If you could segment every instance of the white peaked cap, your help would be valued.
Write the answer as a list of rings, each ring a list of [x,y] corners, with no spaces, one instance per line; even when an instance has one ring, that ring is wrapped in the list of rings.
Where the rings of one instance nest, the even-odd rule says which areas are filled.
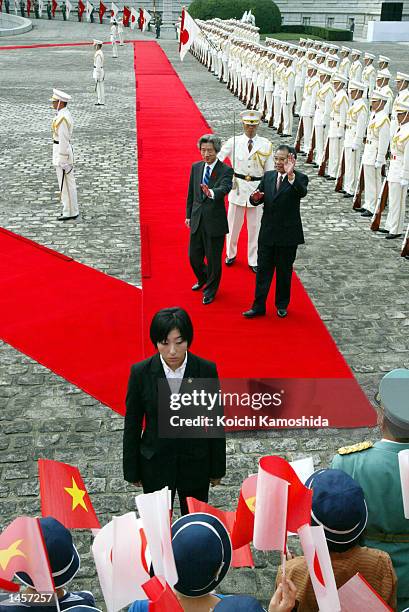
[[[61,90],[55,89],[53,89],[53,94],[50,100],[51,101],[56,101],[58,100],[64,102],[69,102],[72,98],[71,96]]]

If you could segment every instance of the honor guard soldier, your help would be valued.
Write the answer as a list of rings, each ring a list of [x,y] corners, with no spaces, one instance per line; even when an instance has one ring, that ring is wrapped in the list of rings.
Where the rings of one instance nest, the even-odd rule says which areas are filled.
[[[73,122],[71,114],[67,107],[67,103],[71,100],[71,96],[60,90],[53,89],[53,94],[51,100],[53,109],[58,112],[52,123],[53,147],[53,164],[56,168],[57,179],[60,192],[60,201],[62,205],[62,214],[57,219],[63,221],[77,218],[79,214],[77,198],[77,189],[73,167],[74,161],[71,141],[73,129]]]
[[[374,91],[376,83],[376,70],[373,64],[375,57],[374,55],[369,53],[365,53],[364,58],[364,67],[362,73],[362,82],[365,84],[367,92],[367,99],[370,101],[372,97],[372,92]]]
[[[378,71],[386,69],[388,69],[390,61],[390,58],[387,57],[382,55],[379,55],[378,58]]]
[[[335,95],[332,101],[331,108],[329,132],[328,131],[329,149],[327,180],[336,180],[343,149],[344,142],[346,121],[349,104],[348,96],[345,90],[347,79],[342,75],[337,74],[332,79],[335,91]]]
[[[392,107],[391,120],[391,137],[393,137],[398,127],[396,112],[397,106],[402,102],[407,103],[409,100],[409,74],[398,72],[395,80],[398,93],[397,97],[396,97]]]
[[[297,53],[298,59],[295,70],[296,74],[295,77],[295,96],[296,100],[295,111],[295,116],[299,116],[302,102],[303,93],[306,77],[308,62],[301,47]]]
[[[382,434],[382,439],[374,444],[368,441],[339,449],[338,454],[334,457],[331,467],[342,470],[354,478],[362,488],[368,509],[368,520],[361,545],[382,550],[390,555],[398,579],[397,588],[397,610],[401,611],[409,607],[409,520],[405,518],[398,455],[402,451],[409,451],[409,415],[408,408],[409,386],[409,370],[400,368],[386,374],[381,381],[377,401],[381,404],[378,419]]]
[[[113,20],[110,30],[110,39],[112,47],[112,57],[114,58],[118,58],[117,45],[118,33],[116,20]]]
[[[124,19],[120,18],[117,23],[117,31],[119,39],[119,45],[122,46],[124,45],[124,29],[123,20]]]
[[[315,167],[320,166],[323,160],[324,152],[329,129],[331,108],[332,102],[335,95],[335,91],[331,80],[332,70],[325,66],[321,66],[318,71],[320,79],[321,86],[317,94],[316,103],[316,109],[314,117],[315,145]]]
[[[349,77],[349,73],[351,65],[351,61],[349,57],[351,49],[347,47],[342,45],[340,53],[341,59],[339,66],[338,72],[348,79]]]
[[[349,73],[349,79],[354,81],[361,82],[363,69],[362,64],[360,60],[361,55],[361,51],[356,49],[352,49],[351,56],[351,65]]]
[[[372,112],[368,123],[366,141],[362,161],[364,172],[365,198],[365,205],[357,212],[361,212],[363,217],[372,217],[381,191],[382,181],[382,167],[386,161],[386,156],[390,142],[390,123],[388,115],[385,112],[385,105],[388,99],[385,95],[376,90],[372,93],[371,104],[371,108]]]
[[[344,147],[345,163],[344,186],[344,198],[349,198],[354,196],[356,186],[359,176],[360,162],[362,147],[367,125],[368,115],[368,110],[363,97],[366,88],[363,83],[352,81],[350,84],[350,91],[352,100],[352,104],[347,113]]]
[[[388,101],[385,107],[385,112],[390,115],[392,107],[393,101],[393,97],[394,97],[392,89],[390,87],[389,83],[391,76],[390,71],[386,68],[377,73],[376,82],[376,88],[382,93],[388,97]]]
[[[265,172],[274,168],[273,151],[272,143],[265,138],[258,136],[256,132],[260,122],[261,113],[257,111],[243,111],[240,115],[242,120],[244,132],[242,135],[228,139],[217,156],[221,161],[228,157],[234,170],[233,187],[228,196],[229,200],[228,219],[229,231],[226,244],[226,258],[225,263],[229,266],[233,264],[236,258],[239,235],[246,215],[248,238],[248,264],[255,273],[257,269],[257,243],[262,211],[260,206],[256,207],[249,203],[249,197],[256,189]]]
[[[100,40],[93,40],[93,46],[95,47],[94,62],[93,77],[96,83],[97,102],[94,104],[99,106],[105,104],[104,85],[104,55],[102,50],[102,46],[103,42]]]
[[[282,87],[281,100],[283,120],[283,131],[282,136],[292,136],[293,120],[293,110],[295,98],[295,94],[294,90],[295,86],[295,70],[293,66],[293,60],[291,56],[287,55],[284,60],[285,69],[283,70],[282,77]]]
[[[282,79],[283,73],[286,68],[284,64],[284,57],[282,53],[276,55],[277,61],[275,73],[275,78],[273,96],[274,100],[273,111],[273,129],[278,130],[281,122],[281,114],[282,106],[281,102],[282,86],[283,88]]]
[[[385,229],[389,232],[386,236],[386,240],[401,237],[404,228],[404,224],[406,200],[409,182],[409,102],[405,103],[401,102],[396,109],[397,117],[399,126],[391,141],[391,153],[390,164],[387,177],[389,190],[388,209],[388,215],[386,220]]]
[[[302,151],[307,155],[311,147],[313,121],[315,113],[316,99],[320,85],[320,78],[318,77],[317,70],[318,66],[313,63],[308,64],[307,77],[304,89],[302,105],[300,111],[300,121],[303,121],[303,127],[304,135]]]

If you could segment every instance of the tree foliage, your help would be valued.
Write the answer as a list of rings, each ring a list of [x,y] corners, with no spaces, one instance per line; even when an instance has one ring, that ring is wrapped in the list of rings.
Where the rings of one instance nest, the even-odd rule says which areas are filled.
[[[208,20],[217,17],[221,19],[241,19],[245,11],[251,10],[255,18],[256,24],[260,29],[261,33],[280,31],[281,25],[281,14],[277,5],[271,0],[193,0],[188,9],[191,16],[198,19]]]

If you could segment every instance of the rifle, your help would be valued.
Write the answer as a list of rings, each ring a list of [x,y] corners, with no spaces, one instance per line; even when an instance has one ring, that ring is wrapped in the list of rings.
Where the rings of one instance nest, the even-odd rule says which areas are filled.
[[[354,195],[353,204],[353,209],[357,209],[361,208],[362,193],[364,189],[365,184],[364,183],[364,166],[362,162],[361,160],[361,162],[359,176],[359,177],[355,191]]]
[[[383,212],[386,206],[388,195],[388,183],[386,178],[385,178],[379,195],[375,212],[372,218],[372,221],[370,229],[375,232],[379,230],[381,218]]]
[[[408,258],[409,256],[409,224],[408,224],[402,246],[401,256],[404,257]]]
[[[301,116],[300,118],[296,135],[295,144],[294,146],[297,153],[299,153],[301,148],[301,141],[304,135],[304,129],[303,120]]]
[[[343,150],[341,160],[338,171],[337,180],[336,185],[334,190],[338,192],[341,191],[343,187],[343,182],[345,171],[345,150]]]
[[[326,167],[329,157],[329,139],[327,136],[327,138],[322,159],[321,164],[318,171],[318,176],[324,176],[326,172]]]
[[[315,127],[313,127],[313,130],[311,144],[306,160],[307,165],[308,164],[312,164],[313,162],[313,158],[315,147],[316,142]]]

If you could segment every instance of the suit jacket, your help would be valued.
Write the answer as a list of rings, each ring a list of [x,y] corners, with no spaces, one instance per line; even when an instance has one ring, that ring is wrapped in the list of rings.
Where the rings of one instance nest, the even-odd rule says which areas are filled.
[[[295,172],[295,179],[293,184],[289,183],[286,176],[279,191],[276,190],[277,176],[277,170],[266,172],[257,189],[265,194],[262,201],[254,204],[264,203],[264,207],[258,240],[260,244],[283,246],[294,246],[305,243],[300,212],[300,200],[307,194],[308,176],[298,171]]]
[[[145,492],[154,491],[167,485],[171,488],[190,489],[199,489],[209,484],[210,478],[221,478],[226,472],[226,459],[225,438],[166,439],[158,437],[158,379],[166,379],[159,353],[153,356],[132,366],[128,386],[123,444],[123,467],[125,480],[132,482],[142,480]],[[187,379],[215,379],[218,385],[218,377],[216,365],[188,352],[184,381],[180,389],[180,394],[186,389]],[[145,428],[142,434],[142,426],[145,419]]]
[[[207,198],[203,193],[200,186],[203,181],[203,176],[205,163],[203,161],[194,163],[191,170],[187,200],[186,211],[186,218],[191,220],[190,228],[192,233],[196,233],[202,220],[207,235],[214,237],[223,236],[229,232],[224,198],[230,191],[232,187],[233,169],[218,160],[214,167],[207,186],[214,191],[214,198]]]

